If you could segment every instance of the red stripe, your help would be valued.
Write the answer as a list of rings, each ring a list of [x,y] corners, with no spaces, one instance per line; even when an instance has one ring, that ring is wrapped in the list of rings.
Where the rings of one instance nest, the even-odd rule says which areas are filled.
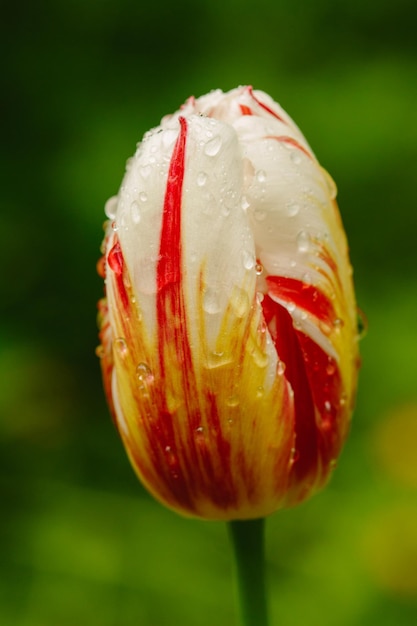
[[[157,288],[160,295],[163,289],[170,284],[177,292],[181,281],[181,206],[184,172],[185,150],[187,127],[186,119],[180,116],[180,132],[172,156],[168,176],[163,210],[161,235],[160,240],[159,259],[157,269]],[[161,313],[161,305],[165,302],[165,297],[158,297],[158,313]]]
[[[298,335],[293,326],[292,318],[286,309],[265,294],[262,304],[264,316],[280,359],[285,365],[284,375],[290,384],[294,393],[295,427],[295,462],[292,468],[292,473],[296,482],[299,482],[311,474],[315,475],[318,459],[318,436],[316,426],[315,409],[304,357],[299,341]]]
[[[129,308],[129,299],[124,281],[124,260],[120,245],[116,237],[115,242],[108,254],[107,259],[109,267],[113,270],[115,277],[117,289],[120,299],[122,302],[125,309]]]
[[[252,87],[248,87],[248,90],[252,98],[256,101],[258,105],[270,114],[280,121],[285,124],[287,124],[287,122],[274,111],[267,105],[262,102],[254,95]]]
[[[243,105],[241,103],[240,107],[242,115],[253,115],[253,113],[249,106]]]
[[[273,300],[279,299],[291,303],[309,313],[331,327],[336,317],[332,303],[328,297],[316,287],[312,285],[293,278],[280,276],[267,276],[266,278],[269,294]]]
[[[310,152],[305,148],[296,140],[293,138],[289,136],[276,136],[273,135],[265,137],[269,139],[274,139],[280,142],[282,142],[290,145],[298,149],[304,153],[307,156],[312,159],[313,158]]]

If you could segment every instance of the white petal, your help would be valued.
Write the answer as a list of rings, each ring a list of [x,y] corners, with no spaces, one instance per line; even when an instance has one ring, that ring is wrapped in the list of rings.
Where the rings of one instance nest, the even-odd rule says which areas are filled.
[[[208,342],[213,349],[226,308],[235,297],[236,312],[242,316],[247,315],[255,294],[255,250],[254,241],[247,216],[242,206],[243,165],[241,152],[237,137],[232,127],[216,120],[192,115],[188,120],[185,172],[182,214],[183,261],[185,270],[190,319],[197,319],[199,300],[202,294]],[[203,276],[203,294],[199,291],[200,272]],[[194,327],[193,333],[197,342],[198,328]]]

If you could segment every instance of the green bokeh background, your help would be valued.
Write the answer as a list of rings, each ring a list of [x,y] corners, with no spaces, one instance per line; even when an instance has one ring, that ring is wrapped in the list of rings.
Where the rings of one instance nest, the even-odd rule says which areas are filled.
[[[143,133],[190,96],[249,83],[268,92],[298,121],[318,157],[337,182],[342,215],[349,237],[359,302],[369,319],[369,332],[362,344],[363,366],[352,433],[329,488],[299,508],[274,514],[267,523],[267,548],[273,625],[287,626],[408,626],[417,623],[417,245],[416,175],[417,163],[417,82],[416,3],[412,0],[299,1],[295,0],[222,0],[141,2],[137,0],[23,0],[3,11],[1,41],[3,100],[2,124],[0,394],[0,510],[0,623],[9,626],[229,626],[236,624],[231,559],[224,525],[185,520],[162,508],[143,491],[132,471],[107,413],[96,356],[95,306],[103,287],[94,270],[101,240],[104,202],[118,190],[125,164]]]

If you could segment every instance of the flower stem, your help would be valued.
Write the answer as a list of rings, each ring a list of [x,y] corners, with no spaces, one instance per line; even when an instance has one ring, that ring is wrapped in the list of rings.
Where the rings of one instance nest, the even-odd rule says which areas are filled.
[[[264,553],[264,518],[252,520],[232,521],[228,523],[230,535],[234,551],[239,601],[242,626],[268,626],[267,596],[265,582]]]

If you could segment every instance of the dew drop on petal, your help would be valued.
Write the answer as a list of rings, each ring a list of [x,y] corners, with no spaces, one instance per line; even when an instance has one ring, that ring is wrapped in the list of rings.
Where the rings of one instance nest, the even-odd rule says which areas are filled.
[[[277,364],[277,370],[276,370],[278,375],[281,376],[284,374],[286,367],[286,363],[281,360],[279,360]]]
[[[290,217],[294,217],[299,213],[300,209],[300,205],[294,202],[289,202],[291,203],[288,203],[286,208],[287,214]]]
[[[241,202],[241,206],[244,211],[245,211],[249,208],[250,204],[247,199],[246,196],[242,196]]]
[[[339,406],[345,406],[347,401],[347,395],[346,393],[342,393],[339,399]]]
[[[239,405],[239,398],[237,395],[233,395],[229,397],[228,397],[226,401],[226,405],[230,407],[235,407]]]
[[[297,236],[297,243],[298,251],[302,253],[307,253],[310,247],[310,235],[304,230],[300,230]]]
[[[254,255],[250,252],[246,250],[242,250],[242,255],[243,265],[246,270],[250,270],[254,267],[256,262],[255,259]]]
[[[206,365],[207,369],[214,369],[225,366],[230,365],[234,361],[229,353],[222,352],[218,352],[214,351],[208,355]]]
[[[139,198],[142,203],[143,203],[147,202],[148,198],[148,196],[146,192],[145,191],[141,191],[139,194]]]
[[[323,167],[322,170],[326,183],[328,189],[329,195],[332,200],[337,197],[337,187],[335,182],[329,173]]]
[[[297,450],[294,446],[291,450],[290,464],[292,465],[296,463],[299,459],[300,455],[299,450]]]
[[[256,174],[256,178],[258,182],[262,183],[266,181],[266,174],[264,170],[259,170]]]
[[[100,344],[100,345],[96,347],[95,352],[96,356],[101,359],[105,357],[105,350],[103,346],[103,345]]]
[[[297,149],[293,151],[292,151],[290,155],[291,161],[295,164],[297,165],[301,163],[302,158],[301,157],[300,151]]]
[[[266,211],[260,209],[256,209],[254,212],[254,216],[257,221],[264,221],[266,218]]]
[[[257,347],[253,350],[252,355],[255,364],[260,368],[264,368],[268,365],[269,359],[268,353],[258,347]]]
[[[150,174],[152,169],[151,165],[147,164],[147,165],[142,166],[139,171],[140,171],[140,176],[141,174],[142,178],[146,179],[148,178]]]
[[[118,201],[118,197],[116,196],[112,196],[114,197],[109,198],[105,204],[105,209],[104,207],[105,214],[108,218],[112,220],[115,218],[116,214]]]
[[[259,277],[263,272],[263,265],[260,263],[256,263],[255,267],[256,273]]]
[[[197,185],[201,187],[205,185],[207,181],[207,175],[206,173],[202,171],[197,175]]]
[[[206,155],[211,156],[216,156],[221,148],[222,140],[221,136],[217,135],[211,139],[205,144],[204,151]]]
[[[123,358],[127,357],[128,349],[126,341],[124,337],[118,337],[114,339],[113,344],[113,348],[118,355],[122,358]]]
[[[136,224],[138,224],[139,223],[141,218],[141,214],[139,205],[137,201],[133,201],[130,208],[132,221]]]
[[[232,291],[230,298],[230,303],[232,308],[234,312],[237,317],[241,318],[248,312],[250,305],[248,295],[246,291],[236,286]]]
[[[326,373],[328,376],[332,376],[334,375],[336,371],[336,367],[333,359],[329,357],[329,361],[326,367]]]
[[[212,315],[219,313],[221,309],[218,296],[216,290],[211,288],[207,288],[204,293],[203,298],[203,309],[208,313]]]
[[[97,262],[96,267],[97,272],[100,277],[104,279],[106,276],[105,256],[103,254]]]
[[[154,376],[151,369],[148,364],[142,362],[137,365],[136,369],[136,373],[138,381],[142,385],[148,386],[152,384],[154,380]]]

